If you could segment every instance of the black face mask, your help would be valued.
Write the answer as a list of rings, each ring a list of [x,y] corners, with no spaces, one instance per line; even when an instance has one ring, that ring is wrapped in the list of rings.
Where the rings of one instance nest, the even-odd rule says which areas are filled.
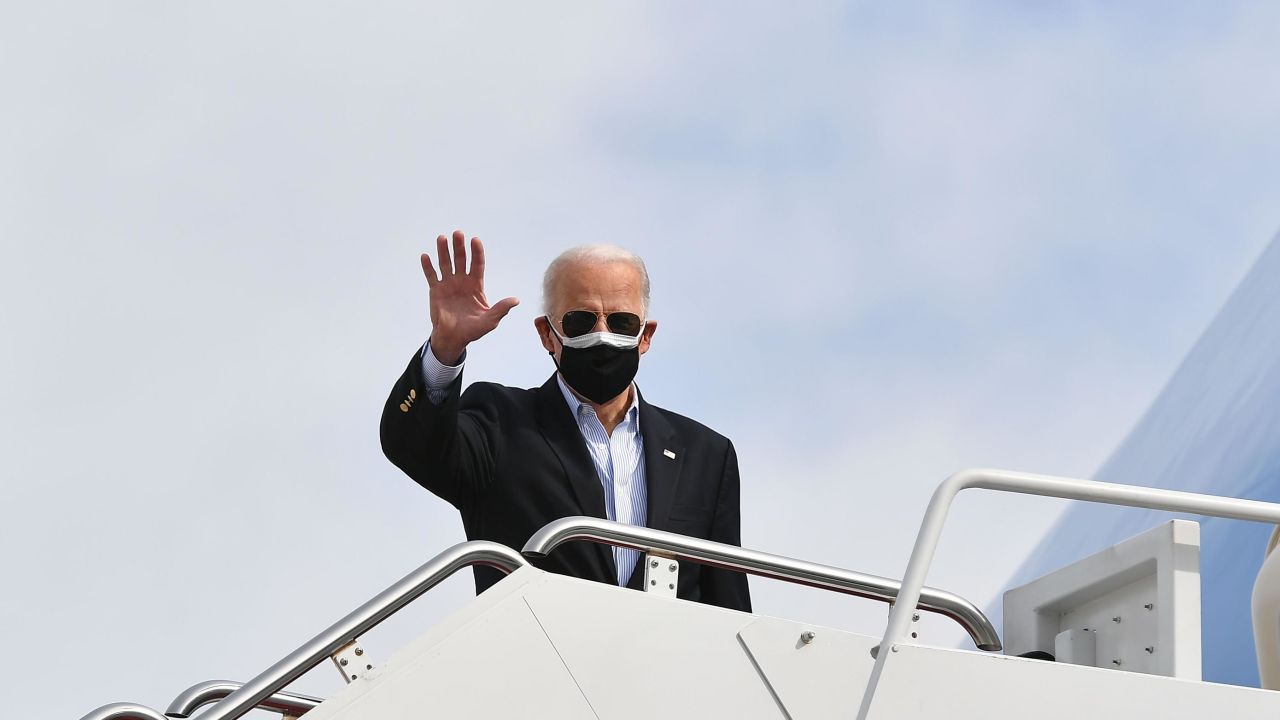
[[[623,349],[604,344],[583,348],[572,348],[562,344],[562,354],[557,366],[568,385],[579,394],[597,404],[603,404],[616,397],[627,389],[638,371],[639,353],[638,347]]]

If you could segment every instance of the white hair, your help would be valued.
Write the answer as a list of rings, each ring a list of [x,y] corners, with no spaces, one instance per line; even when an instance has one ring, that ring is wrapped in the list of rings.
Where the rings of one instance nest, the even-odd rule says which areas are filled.
[[[555,287],[563,270],[567,266],[578,263],[601,263],[620,262],[629,264],[639,272],[642,284],[643,314],[647,315],[650,302],[650,282],[646,267],[642,259],[633,252],[614,245],[584,245],[565,250],[549,264],[543,278],[543,312],[549,314],[554,310],[552,306]]]

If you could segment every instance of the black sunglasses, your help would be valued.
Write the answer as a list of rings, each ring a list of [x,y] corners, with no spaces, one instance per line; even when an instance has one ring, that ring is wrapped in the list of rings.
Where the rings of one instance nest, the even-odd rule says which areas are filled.
[[[561,320],[562,326],[565,336],[571,338],[581,336],[592,332],[596,325],[598,317],[604,315],[607,329],[612,333],[629,336],[638,336],[643,328],[643,322],[638,315],[628,312],[614,312],[606,314],[583,310],[573,310],[565,313]]]

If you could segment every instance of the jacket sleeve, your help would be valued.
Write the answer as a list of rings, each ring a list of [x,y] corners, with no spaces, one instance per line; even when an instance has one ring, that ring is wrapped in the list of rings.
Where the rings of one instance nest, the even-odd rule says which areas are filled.
[[[384,406],[380,424],[381,447],[388,459],[416,482],[464,512],[472,506],[491,480],[498,450],[496,443],[500,435],[496,407],[493,387],[484,383],[473,385],[464,396],[461,392],[462,376],[455,378],[439,405],[428,400],[419,354],[415,353],[406,370],[395,383]]]
[[[741,545],[740,518],[740,480],[736,452],[731,442],[728,441],[715,514],[712,523],[710,540],[735,545]],[[712,567],[703,567],[701,574],[701,593],[703,602],[751,613],[751,605],[747,577],[744,573]]]

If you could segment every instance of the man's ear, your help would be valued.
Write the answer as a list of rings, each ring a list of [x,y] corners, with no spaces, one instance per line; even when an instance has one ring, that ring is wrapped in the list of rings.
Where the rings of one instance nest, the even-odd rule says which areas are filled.
[[[554,356],[556,345],[549,322],[545,316],[539,316],[534,319],[534,324],[543,346],[546,351]]]
[[[642,355],[647,352],[651,343],[651,339],[656,332],[658,324],[656,320],[649,320],[642,331],[638,346],[639,353]]]

